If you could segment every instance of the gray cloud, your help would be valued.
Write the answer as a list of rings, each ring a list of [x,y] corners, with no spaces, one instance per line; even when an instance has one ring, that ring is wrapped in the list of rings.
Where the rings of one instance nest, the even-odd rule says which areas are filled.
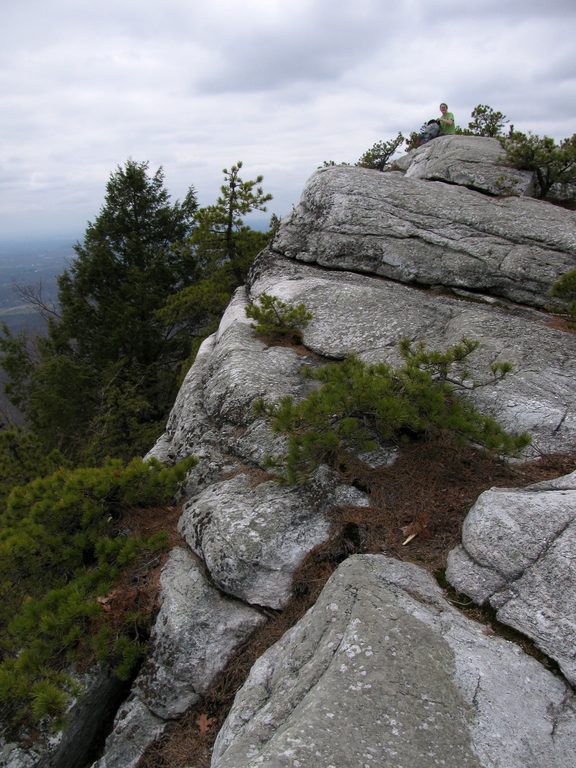
[[[405,135],[436,113],[440,101],[448,101],[460,125],[467,126],[473,106],[482,102],[502,111],[520,129],[561,138],[576,132],[576,67],[573,54],[573,34],[576,6],[572,1],[490,0],[472,4],[456,0],[401,0],[392,7],[377,0],[338,4],[330,0],[211,0],[170,0],[154,4],[133,0],[23,0],[3,7],[0,31],[0,236],[34,228],[39,232],[60,228],[81,233],[100,208],[110,173],[129,158],[149,161],[151,169],[163,165],[172,197],[182,197],[191,183],[197,188],[202,203],[212,202],[218,193],[222,168],[242,158],[247,176],[264,173],[266,189],[275,194],[270,210],[284,216],[298,199],[307,177],[325,160],[355,162],[369,145],[402,131]]]

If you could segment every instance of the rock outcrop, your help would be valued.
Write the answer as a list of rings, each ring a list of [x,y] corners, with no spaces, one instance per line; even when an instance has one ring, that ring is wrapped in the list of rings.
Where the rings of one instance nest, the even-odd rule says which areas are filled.
[[[480,496],[464,521],[461,546],[449,553],[446,576],[453,586],[479,604],[489,603],[495,609],[498,620],[530,637],[547,655],[557,661],[563,673],[572,685],[576,685],[576,471],[567,476],[518,489],[491,489]]]
[[[300,204],[281,230],[275,242],[275,249],[290,258],[326,267],[378,275],[408,284],[446,286],[501,297],[528,305],[543,307],[549,302],[548,291],[561,274],[573,268],[576,257],[575,213],[526,197],[493,197],[451,184],[408,177],[411,165],[405,174],[392,172],[380,174],[368,170],[342,166],[320,170],[309,180]]]
[[[455,136],[437,139],[398,161],[389,173],[337,165],[313,174],[299,204],[255,262],[246,285],[236,292],[215,334],[203,344],[181,388],[164,434],[148,454],[168,463],[193,454],[199,461],[188,477],[179,529],[184,541],[171,555],[162,577],[162,605],[154,629],[150,656],[117,718],[97,768],[135,767],[147,746],[206,691],[232,655],[271,610],[281,610],[290,598],[292,576],[309,552],[330,536],[329,511],[336,506],[367,506],[365,492],[349,485],[327,467],[320,467],[307,485],[281,486],[268,473],[269,460],[282,460],[287,443],[253,407],[260,397],[274,403],[287,394],[302,399],[313,386],[300,370],[353,354],[367,362],[399,363],[399,340],[406,338],[441,351],[467,337],[481,342],[468,364],[470,381],[484,379],[490,364],[511,361],[513,373],[492,386],[467,389],[462,394],[513,432],[529,431],[533,441],[525,456],[576,448],[576,335],[559,329],[545,310],[551,285],[576,263],[576,213],[530,198],[532,178],[506,166],[497,140]],[[498,617],[533,639],[562,669],[556,676],[513,644],[497,638],[461,616],[422,569],[378,556],[348,558],[336,572],[314,609],[256,664],[217,741],[212,768],[267,766],[444,766],[569,768],[576,748],[574,699],[574,481],[570,478],[518,491],[491,491],[481,496],[465,524],[462,547],[451,555],[448,573],[457,589],[497,608]],[[298,347],[268,345],[254,334],[244,308],[264,292],[307,307],[313,316]],[[384,444],[369,460],[376,467],[394,460]]]
[[[430,349],[444,349],[468,336],[482,343],[470,364],[471,376],[480,380],[491,363],[510,360],[515,369],[504,381],[463,394],[511,430],[532,433],[532,452],[573,450],[576,433],[576,336],[555,328],[544,310],[551,284],[576,264],[576,214],[530,198],[531,178],[505,166],[498,141],[453,137],[432,142],[399,162],[395,171],[383,173],[351,167],[329,167],[312,175],[300,203],[253,266],[247,286],[238,290],[215,334],[204,342],[179,394],[165,432],[149,455],[170,462],[194,453],[200,460],[189,476],[180,530],[191,551],[204,562],[205,578],[236,607],[216,623],[232,640],[204,674],[186,656],[195,624],[169,621],[170,608],[160,610],[152,655],[130,701],[122,709],[99,767],[125,768],[200,689],[199,677],[215,674],[234,644],[238,599],[251,606],[244,628],[260,620],[259,607],[283,608],[289,598],[291,576],[309,551],[329,536],[327,509],[337,504],[365,505],[365,496],[322,467],[309,484],[296,488],[280,486],[266,475],[266,460],[282,458],[287,444],[252,407],[259,398],[304,397],[311,386],[300,369],[354,353],[367,362],[398,363],[400,339],[423,340]],[[576,742],[573,700],[569,685],[511,644],[484,634],[482,628],[462,618],[420,569],[377,557],[345,561],[313,611],[257,664],[216,744],[213,767],[371,765],[569,766]],[[304,303],[313,315],[300,349],[268,345],[253,334],[244,306],[265,292],[289,302]],[[481,600],[505,593],[501,564],[480,560],[473,566],[491,574]],[[507,599],[525,572],[513,571],[501,609],[528,614],[530,601]],[[215,596],[206,585],[189,601],[203,617]],[[187,591],[177,586],[181,577],[171,565],[163,576],[185,603]],[[374,461],[386,464],[390,456],[383,450]],[[466,536],[460,560],[470,556]],[[566,627],[565,657],[573,627]],[[172,672],[166,655],[176,659]],[[127,732],[133,736],[126,755]]]
[[[259,659],[239,694],[216,741],[212,768],[238,768],[310,766],[326,768],[346,766],[478,768],[542,766],[548,768],[569,768],[573,763],[573,749],[576,738],[576,712],[574,696],[568,686],[511,643],[484,632],[482,626],[465,618],[443,598],[441,590],[421,568],[380,556],[354,556],[345,561],[328,582],[316,604],[301,621]]]
[[[534,192],[534,181],[532,172],[517,170],[506,163],[506,153],[499,141],[485,137],[443,136],[438,140],[409,153],[392,163],[392,169],[404,171],[408,178],[440,181],[496,196],[531,196]]]

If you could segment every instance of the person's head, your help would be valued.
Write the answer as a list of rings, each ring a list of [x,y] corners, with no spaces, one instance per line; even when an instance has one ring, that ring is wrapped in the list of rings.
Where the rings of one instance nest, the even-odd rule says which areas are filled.
[[[448,109],[448,105],[445,103],[441,103],[440,106],[440,111],[443,113],[447,111]]]

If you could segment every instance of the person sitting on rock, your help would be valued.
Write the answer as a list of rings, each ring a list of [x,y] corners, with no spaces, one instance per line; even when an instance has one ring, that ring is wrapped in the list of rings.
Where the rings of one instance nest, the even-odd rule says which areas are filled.
[[[440,106],[441,116],[438,121],[440,126],[441,135],[450,135],[455,134],[456,129],[454,115],[448,111],[448,105],[445,103],[441,103]]]

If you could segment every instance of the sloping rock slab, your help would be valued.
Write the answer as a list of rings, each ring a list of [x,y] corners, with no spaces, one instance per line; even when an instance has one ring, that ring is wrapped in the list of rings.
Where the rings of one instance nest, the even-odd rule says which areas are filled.
[[[381,275],[401,282],[447,286],[488,293],[532,306],[545,306],[549,301],[548,293],[551,286],[565,272],[576,267],[576,213],[534,199],[513,197],[498,199],[455,185],[410,178],[395,172],[384,173],[355,167],[337,166],[318,170],[308,181],[299,204],[280,229],[273,243],[274,250],[291,258],[327,267]]]
[[[511,643],[483,633],[482,626],[462,617],[443,597],[439,588],[421,568],[379,556],[355,556],[344,562],[328,582],[317,603],[300,622],[256,662],[217,739],[211,768],[301,767],[336,768],[343,766],[391,768],[483,768],[572,767],[576,744],[576,713],[572,694],[564,683]]]
[[[576,686],[576,471],[565,477],[519,489],[492,489],[483,493],[469,512],[463,527],[462,544],[450,553],[446,575],[451,584],[479,604],[489,602],[497,611],[498,620],[526,634],[547,654],[557,661],[568,680]]]
[[[328,537],[329,525],[325,512],[328,507],[340,504],[368,505],[366,495],[351,487],[339,484],[334,475],[320,470],[309,487],[283,486],[273,479],[255,484],[251,474],[245,474],[214,484],[186,503],[179,525],[179,530],[193,551],[203,558],[212,577],[220,589],[249,603],[276,608],[283,607],[291,595],[292,575],[309,551]]]
[[[547,315],[534,310],[518,312],[443,296],[377,278],[346,272],[334,272],[302,264],[298,272],[291,266],[286,277],[283,259],[270,252],[263,252],[253,270],[250,294],[254,300],[261,292],[268,292],[286,301],[305,304],[314,317],[304,332],[304,343],[309,349],[328,358],[342,358],[348,354],[356,354],[369,363],[400,364],[399,343],[402,338],[425,342],[427,349],[443,350],[467,337],[480,341],[480,346],[467,362],[472,375],[476,381],[488,381],[489,366],[494,362],[510,361],[514,372],[497,384],[479,388],[468,394],[480,410],[493,416],[512,432],[528,431],[532,436],[535,449],[539,451],[573,450],[576,438],[576,336],[546,326]]]
[[[253,403],[262,396],[271,402],[285,395],[299,396],[307,390],[307,385],[300,373],[302,366],[307,363],[307,358],[286,347],[269,346],[256,336],[245,313],[247,301],[246,288],[239,288],[221,320],[218,331],[204,342],[182,386],[170,414],[165,432],[147,456],[170,462],[193,454],[201,459],[200,471],[205,473],[207,481],[214,478],[227,460],[226,454],[231,453],[262,463],[266,456],[282,454],[285,448],[284,440],[273,434],[265,421],[256,418],[253,412]],[[246,430],[257,434],[243,439]],[[206,463],[212,464],[212,471],[206,472]]]
[[[207,581],[199,564],[185,548],[177,547],[171,553],[161,577],[161,606],[151,638],[151,652],[135,683],[131,697],[119,710],[111,733],[106,742],[104,754],[93,768],[134,768],[149,745],[163,733],[168,720],[179,717],[208,690],[236,648],[240,646],[255,629],[266,621],[265,617],[255,610],[223,595]]]
[[[492,195],[532,195],[534,190],[533,172],[515,169],[506,163],[506,153],[499,141],[495,138],[455,135],[440,137],[405,155],[392,164],[393,169],[404,171],[407,178],[444,181],[448,183],[466,187]]]
[[[153,713],[165,719],[171,719],[180,716],[208,690],[236,648],[244,642],[257,627],[266,622],[265,617],[255,609],[222,595],[207,579],[199,563],[186,549],[177,546],[171,553],[161,575],[161,606],[151,638],[152,654],[139,675],[134,689]]]
[[[107,739],[103,756],[93,764],[93,768],[135,768],[149,745],[162,735],[166,727],[166,721],[154,715],[142,702],[138,697],[132,697],[119,709],[115,722],[113,731]]]

